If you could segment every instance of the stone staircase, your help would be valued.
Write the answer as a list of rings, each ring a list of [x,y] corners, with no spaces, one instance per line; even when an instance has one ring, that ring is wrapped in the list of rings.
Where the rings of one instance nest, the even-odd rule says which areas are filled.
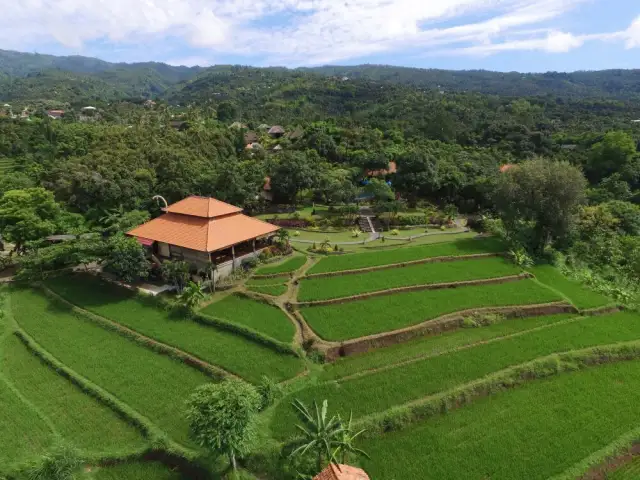
[[[361,215],[358,220],[358,224],[361,230],[362,231],[368,233],[379,233],[383,231],[383,227],[380,221],[377,217],[373,216],[367,216]]]

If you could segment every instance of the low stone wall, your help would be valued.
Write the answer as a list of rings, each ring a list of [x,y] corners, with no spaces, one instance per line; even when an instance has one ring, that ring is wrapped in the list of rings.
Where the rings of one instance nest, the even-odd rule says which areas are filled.
[[[500,257],[504,255],[501,253],[483,253],[481,254],[473,254],[461,256],[450,256],[434,257],[399,263],[361,268],[362,269],[345,270],[333,272],[327,272],[312,274],[308,274],[300,278],[317,278],[337,276],[363,273],[380,270],[399,268],[407,266],[430,263],[434,263],[460,261],[493,257]]]
[[[330,347],[324,352],[326,361],[331,362],[341,357],[367,352],[374,349],[406,342],[418,337],[435,335],[443,332],[457,329],[461,327],[465,317],[475,313],[496,314],[506,315],[506,319],[560,314],[565,313],[579,313],[575,307],[566,303],[559,302],[550,304],[523,306],[497,307],[471,309],[457,312],[439,317],[408,328],[350,340]]]
[[[381,296],[410,292],[428,290],[451,289],[460,287],[495,284],[500,284],[518,281],[535,277],[528,272],[524,272],[516,275],[502,277],[455,282],[414,285],[360,294],[351,296],[332,299],[293,303],[294,307],[310,307],[345,303]]]

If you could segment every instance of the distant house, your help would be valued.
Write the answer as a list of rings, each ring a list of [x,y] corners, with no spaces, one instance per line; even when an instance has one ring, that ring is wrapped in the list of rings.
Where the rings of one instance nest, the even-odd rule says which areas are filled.
[[[252,142],[254,143],[248,143],[245,148],[245,149],[250,150],[259,150],[263,149],[263,147],[260,143],[256,142]]]
[[[156,104],[156,102],[150,99],[149,99],[145,101],[144,104],[145,107],[150,108],[154,107]]]
[[[387,169],[371,170],[366,171],[366,177],[384,177],[390,174],[395,174],[397,171],[397,165],[395,161],[390,161]]]
[[[502,173],[504,173],[516,166],[513,164],[505,164],[501,166],[499,170]]]
[[[270,202],[273,201],[273,196],[271,184],[271,179],[270,177],[266,177],[264,181],[263,190],[262,188],[261,196],[263,199]]]
[[[170,126],[175,129],[179,131],[183,131],[187,130],[190,126],[188,122],[186,121],[175,120],[170,122]]]
[[[283,150],[283,147],[282,146],[278,144],[279,145],[274,146],[272,149],[272,151],[278,152]]]
[[[48,110],[47,113],[48,117],[54,119],[59,119],[63,117],[65,113],[65,111],[63,110]]]
[[[283,127],[278,125],[274,125],[276,126],[272,126],[268,131],[268,133],[271,137],[275,138],[278,138],[282,137],[285,133],[285,131]]]
[[[354,467],[346,465],[331,463],[321,472],[315,476],[313,480],[370,480],[370,478],[364,470]]]
[[[286,138],[292,141],[296,140],[303,137],[304,135],[304,131],[302,128],[298,127],[291,131],[286,134],[285,137]]]
[[[244,140],[245,144],[249,144],[251,143],[258,142],[259,138],[259,137],[256,132],[251,131],[244,133]]]
[[[262,123],[264,124],[262,124],[258,126],[258,130],[268,131],[271,127],[269,125]]]
[[[88,113],[97,111],[97,108],[92,106],[86,106],[81,109],[82,112]]]
[[[213,262],[218,268],[217,277],[228,275],[246,259],[256,257],[262,249],[268,245],[271,237],[278,231],[279,227],[243,214],[240,208],[212,198],[192,196],[164,208],[165,214],[129,231],[127,235],[134,237],[157,259],[185,260],[199,269]]]

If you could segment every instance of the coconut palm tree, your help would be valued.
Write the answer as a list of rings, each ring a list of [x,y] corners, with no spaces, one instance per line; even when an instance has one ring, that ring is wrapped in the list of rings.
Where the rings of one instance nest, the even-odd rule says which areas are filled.
[[[342,464],[346,464],[347,454],[353,454],[363,456],[367,458],[370,458],[368,454],[363,450],[355,447],[354,443],[357,437],[366,431],[366,428],[354,433],[352,422],[352,412],[351,412],[347,423],[344,423],[339,415],[338,417],[342,428],[341,428],[336,442],[337,446],[332,456],[337,459],[339,455]]]
[[[340,418],[336,416],[328,417],[328,403],[326,399],[323,401],[321,409],[314,400],[314,412],[312,413],[304,403],[297,399],[292,404],[296,410],[299,418],[304,425],[295,425],[302,435],[301,443],[291,454],[291,456],[303,455],[310,451],[315,453],[317,462],[316,466],[319,473],[322,469],[324,457],[330,462],[334,460],[334,455],[333,451],[341,434]]]

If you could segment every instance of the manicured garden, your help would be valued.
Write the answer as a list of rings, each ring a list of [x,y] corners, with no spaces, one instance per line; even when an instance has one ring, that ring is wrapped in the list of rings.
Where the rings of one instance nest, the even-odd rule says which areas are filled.
[[[295,356],[280,353],[269,347],[232,332],[223,330],[209,325],[204,325],[185,318],[176,318],[169,312],[153,303],[153,299],[145,299],[117,286],[88,275],[58,277],[46,284],[66,299],[79,306],[159,341],[176,347],[249,380],[257,382],[265,375],[277,380],[293,377],[302,370],[302,364]],[[242,310],[236,311],[225,309],[230,321],[245,321],[271,329],[272,324],[262,323],[260,317],[244,316],[247,312]],[[277,320],[275,330],[282,333],[282,338],[293,328],[282,313],[273,308],[271,320]],[[243,303],[244,308],[248,308],[252,301]],[[255,306],[263,313],[262,304]],[[242,351],[244,355],[238,355],[237,351]],[[291,333],[287,341],[294,337]]]
[[[290,343],[293,339],[295,332],[295,328],[292,322],[287,317],[282,310],[265,302],[255,300],[239,295],[229,295],[224,298],[205,307],[202,311],[203,314],[228,320],[245,326],[262,333],[282,342]]]
[[[378,252],[369,252],[360,254],[331,256],[324,258],[310,269],[309,274],[341,271],[414,261],[426,258],[431,258],[445,256],[458,256],[485,253],[498,253],[504,251],[504,247],[500,241],[494,238],[472,238],[414,247],[401,248]]]
[[[516,275],[522,271],[504,258],[482,258],[462,261],[412,265],[393,269],[380,270],[363,273],[329,277],[322,277],[303,279],[300,283],[300,288],[298,296],[298,301],[315,301],[349,296],[407,286],[454,282],[470,280],[495,278]]]
[[[483,479],[542,480],[561,473],[592,453],[606,446],[640,422],[640,412],[637,407],[640,397],[640,361],[633,361],[609,365],[535,381],[518,389],[480,400],[455,412],[435,417],[401,431],[389,433],[360,442],[372,459],[362,461],[369,475],[377,480],[414,479],[435,480]]]
[[[548,303],[563,300],[561,296],[531,279],[499,284],[462,287],[458,289],[430,290],[400,293],[339,304],[305,307],[300,309],[305,319],[317,334],[327,340],[338,341],[390,331],[411,326],[450,313],[471,308],[507,306]]]
[[[269,275],[289,273],[293,272],[301,268],[305,263],[307,259],[306,256],[298,255],[291,258],[285,260],[281,262],[272,264],[268,264],[264,266],[258,268],[255,273],[257,275]]]
[[[375,413],[453,388],[497,371],[555,353],[614,343],[640,339],[640,315],[629,313],[619,313],[613,315],[598,317],[586,317],[574,322],[559,323],[552,327],[457,351],[371,372],[345,381],[324,383],[293,393],[279,404],[272,425],[272,432],[278,438],[285,438],[294,433],[295,418],[289,405],[295,398],[311,403],[314,399],[327,398],[335,411],[347,416],[351,410],[356,418]],[[368,365],[362,364],[361,372],[366,372]],[[377,363],[368,368],[380,368]]]

